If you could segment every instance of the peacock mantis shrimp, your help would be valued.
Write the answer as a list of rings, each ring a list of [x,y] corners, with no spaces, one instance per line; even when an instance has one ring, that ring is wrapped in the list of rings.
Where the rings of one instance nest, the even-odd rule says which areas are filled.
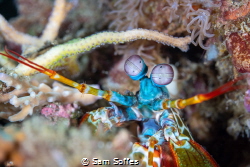
[[[225,84],[211,92],[206,94],[200,94],[187,99],[170,100],[169,93],[165,86],[172,82],[174,74],[172,67],[168,64],[159,64],[155,66],[151,72],[150,77],[146,76],[148,68],[142,58],[137,55],[133,55],[126,60],[124,67],[125,71],[130,78],[140,82],[140,90],[135,94],[131,94],[123,95],[114,91],[107,91],[94,88],[86,84],[80,84],[62,76],[56,72],[35,63],[12,51],[5,48],[6,54],[2,53],[1,54],[22,64],[49,76],[50,78],[68,85],[77,89],[84,94],[90,94],[101,97],[109,101],[111,106],[107,107],[103,107],[85,114],[81,119],[80,124],[86,122],[97,127],[99,123],[103,123],[107,130],[113,126],[117,126],[134,121],[141,122],[141,129],[138,137],[140,141],[133,144],[131,157],[140,161],[143,166],[154,167],[164,166],[178,167],[182,167],[186,166],[191,167],[214,167],[219,166],[208,152],[201,146],[195,142],[189,130],[180,117],[178,109],[182,109],[189,105],[200,103],[208,100],[225,93],[240,88],[232,85],[244,77],[237,78]],[[21,58],[21,60],[11,55],[10,52]]]

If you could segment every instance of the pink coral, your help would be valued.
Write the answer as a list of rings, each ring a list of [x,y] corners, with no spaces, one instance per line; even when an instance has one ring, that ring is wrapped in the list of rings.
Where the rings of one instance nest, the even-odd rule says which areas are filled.
[[[55,117],[53,118],[57,117],[70,118],[72,114],[78,107],[78,105],[74,104],[73,105],[71,104],[61,105],[53,103],[45,107],[41,110],[41,114],[45,116],[46,117]]]

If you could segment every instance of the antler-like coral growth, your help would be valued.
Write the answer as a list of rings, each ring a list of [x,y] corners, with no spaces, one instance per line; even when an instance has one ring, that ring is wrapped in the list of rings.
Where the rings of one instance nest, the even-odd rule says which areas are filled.
[[[9,121],[13,122],[22,120],[29,115],[32,115],[33,111],[36,106],[43,106],[49,103],[58,101],[62,104],[71,104],[75,102],[81,105],[88,105],[93,103],[99,98],[95,96],[89,95],[84,95],[76,89],[63,85],[59,83],[55,82],[51,87],[43,83],[40,83],[34,80],[28,81],[20,81],[20,79],[8,75],[0,72],[0,80],[5,83],[9,87],[14,87],[15,89],[9,93],[3,94],[1,96],[0,102],[5,102],[9,101],[9,103],[16,107],[21,107],[21,110],[17,113],[9,117]],[[9,113],[5,115],[10,115]],[[1,110],[0,113],[1,115]]]
[[[43,33],[41,37],[39,38],[43,41],[50,41],[54,40],[57,37],[59,30],[61,24],[69,11],[73,6],[73,4],[64,0],[56,0],[54,4],[54,8],[49,19],[48,23],[43,31]]]
[[[41,45],[43,43],[39,38],[26,34],[19,32],[18,31],[14,29],[14,27],[9,24],[1,14],[0,17],[0,29],[1,33],[5,38],[6,39],[10,41],[15,41],[13,42],[18,43],[26,45],[32,45],[30,44],[37,45]]]
[[[180,48],[183,52],[188,50],[188,45],[191,41],[190,36],[185,37],[181,38],[177,38],[155,31],[143,29],[135,29],[131,30],[119,32],[103,32],[81,39],[75,39],[68,42],[54,47],[42,55],[31,61],[35,62],[46,68],[52,69],[58,66],[60,61],[66,57],[71,56],[87,51],[105,44],[114,44],[127,42],[134,41],[139,39],[143,39],[155,41],[162,44]],[[15,70],[16,73],[20,75],[31,75],[35,73],[35,69],[31,69],[25,65],[19,64]]]
[[[0,29],[1,33],[7,41],[15,42],[15,43],[23,45],[30,45],[34,47],[35,48],[32,48],[28,47],[29,51],[36,50],[41,47],[43,46],[46,41],[52,41],[57,37],[59,30],[60,26],[65,18],[70,9],[74,6],[71,2],[67,2],[66,0],[56,0],[54,4],[54,7],[52,13],[46,26],[40,38],[35,36],[28,35],[18,31],[10,24],[5,19],[0,13]]]

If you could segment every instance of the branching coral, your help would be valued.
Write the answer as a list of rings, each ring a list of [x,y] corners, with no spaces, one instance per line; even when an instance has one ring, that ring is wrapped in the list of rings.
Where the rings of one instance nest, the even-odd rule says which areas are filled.
[[[207,32],[209,30],[210,26],[209,20],[210,14],[207,10],[202,9],[198,9],[197,11],[192,12],[187,15],[188,19],[190,17],[192,18],[190,22],[187,25],[187,30],[191,35],[192,42],[196,47],[198,43],[203,49],[208,49],[208,47],[205,47],[203,44],[203,40],[206,36],[207,37],[209,38],[214,36],[214,34],[211,34]],[[192,24],[195,27],[191,28]],[[197,38],[196,42],[193,41]],[[192,33],[191,34],[191,29],[192,29]]]
[[[77,102],[82,105],[86,105],[94,103],[98,98],[94,96],[88,95],[82,95],[78,90],[68,87],[64,86],[61,84],[55,82],[52,87],[52,88],[47,85],[43,83],[40,83],[34,80],[30,81],[21,81],[16,77],[12,77],[4,73],[0,73],[0,80],[5,83],[8,87],[14,87],[14,90],[6,94],[2,95],[1,102],[5,102],[9,101],[13,105],[16,107],[22,107],[21,111],[14,115],[9,117],[9,119],[11,122],[23,120],[27,115],[31,115],[33,113],[34,107],[39,106],[45,105],[49,103],[58,101],[64,104],[67,104]],[[29,95],[24,96],[27,92]]]
[[[60,26],[62,23],[67,14],[73,6],[73,4],[71,3],[69,3],[64,0],[56,0],[54,6],[54,8],[49,19],[48,23],[43,31],[43,32],[40,38],[43,41],[52,41],[57,37]]]
[[[31,36],[27,34],[24,34],[15,30],[5,19],[1,14],[0,16],[0,30],[2,33],[0,34],[4,35],[5,39],[10,40],[8,41],[13,41],[13,42],[25,45],[41,45],[43,42],[36,37]]]
[[[35,47],[31,50],[29,47],[29,51],[37,50],[43,46],[46,41],[51,41],[55,39],[56,38],[61,24],[68,12],[72,7],[72,4],[67,2],[64,0],[56,0],[54,5],[54,9],[49,20],[49,21],[40,38],[19,32],[12,27],[4,18],[1,14],[0,17],[0,30],[5,38],[6,40],[11,41],[24,46],[25,45],[30,45]]]

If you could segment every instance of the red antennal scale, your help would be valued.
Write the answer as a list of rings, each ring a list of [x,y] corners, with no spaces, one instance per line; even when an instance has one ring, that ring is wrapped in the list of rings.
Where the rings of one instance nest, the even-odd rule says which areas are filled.
[[[8,49],[7,48],[5,45],[4,49],[7,54],[1,53],[0,54],[9,58],[20,63],[25,65],[38,71],[45,74],[50,76],[54,74],[55,72],[52,70],[48,69],[33,62],[24,57],[17,53]],[[17,56],[23,59],[23,60],[21,60],[11,55],[10,53],[12,53]],[[28,62],[25,62],[26,60]],[[23,61],[24,59],[25,61]]]

